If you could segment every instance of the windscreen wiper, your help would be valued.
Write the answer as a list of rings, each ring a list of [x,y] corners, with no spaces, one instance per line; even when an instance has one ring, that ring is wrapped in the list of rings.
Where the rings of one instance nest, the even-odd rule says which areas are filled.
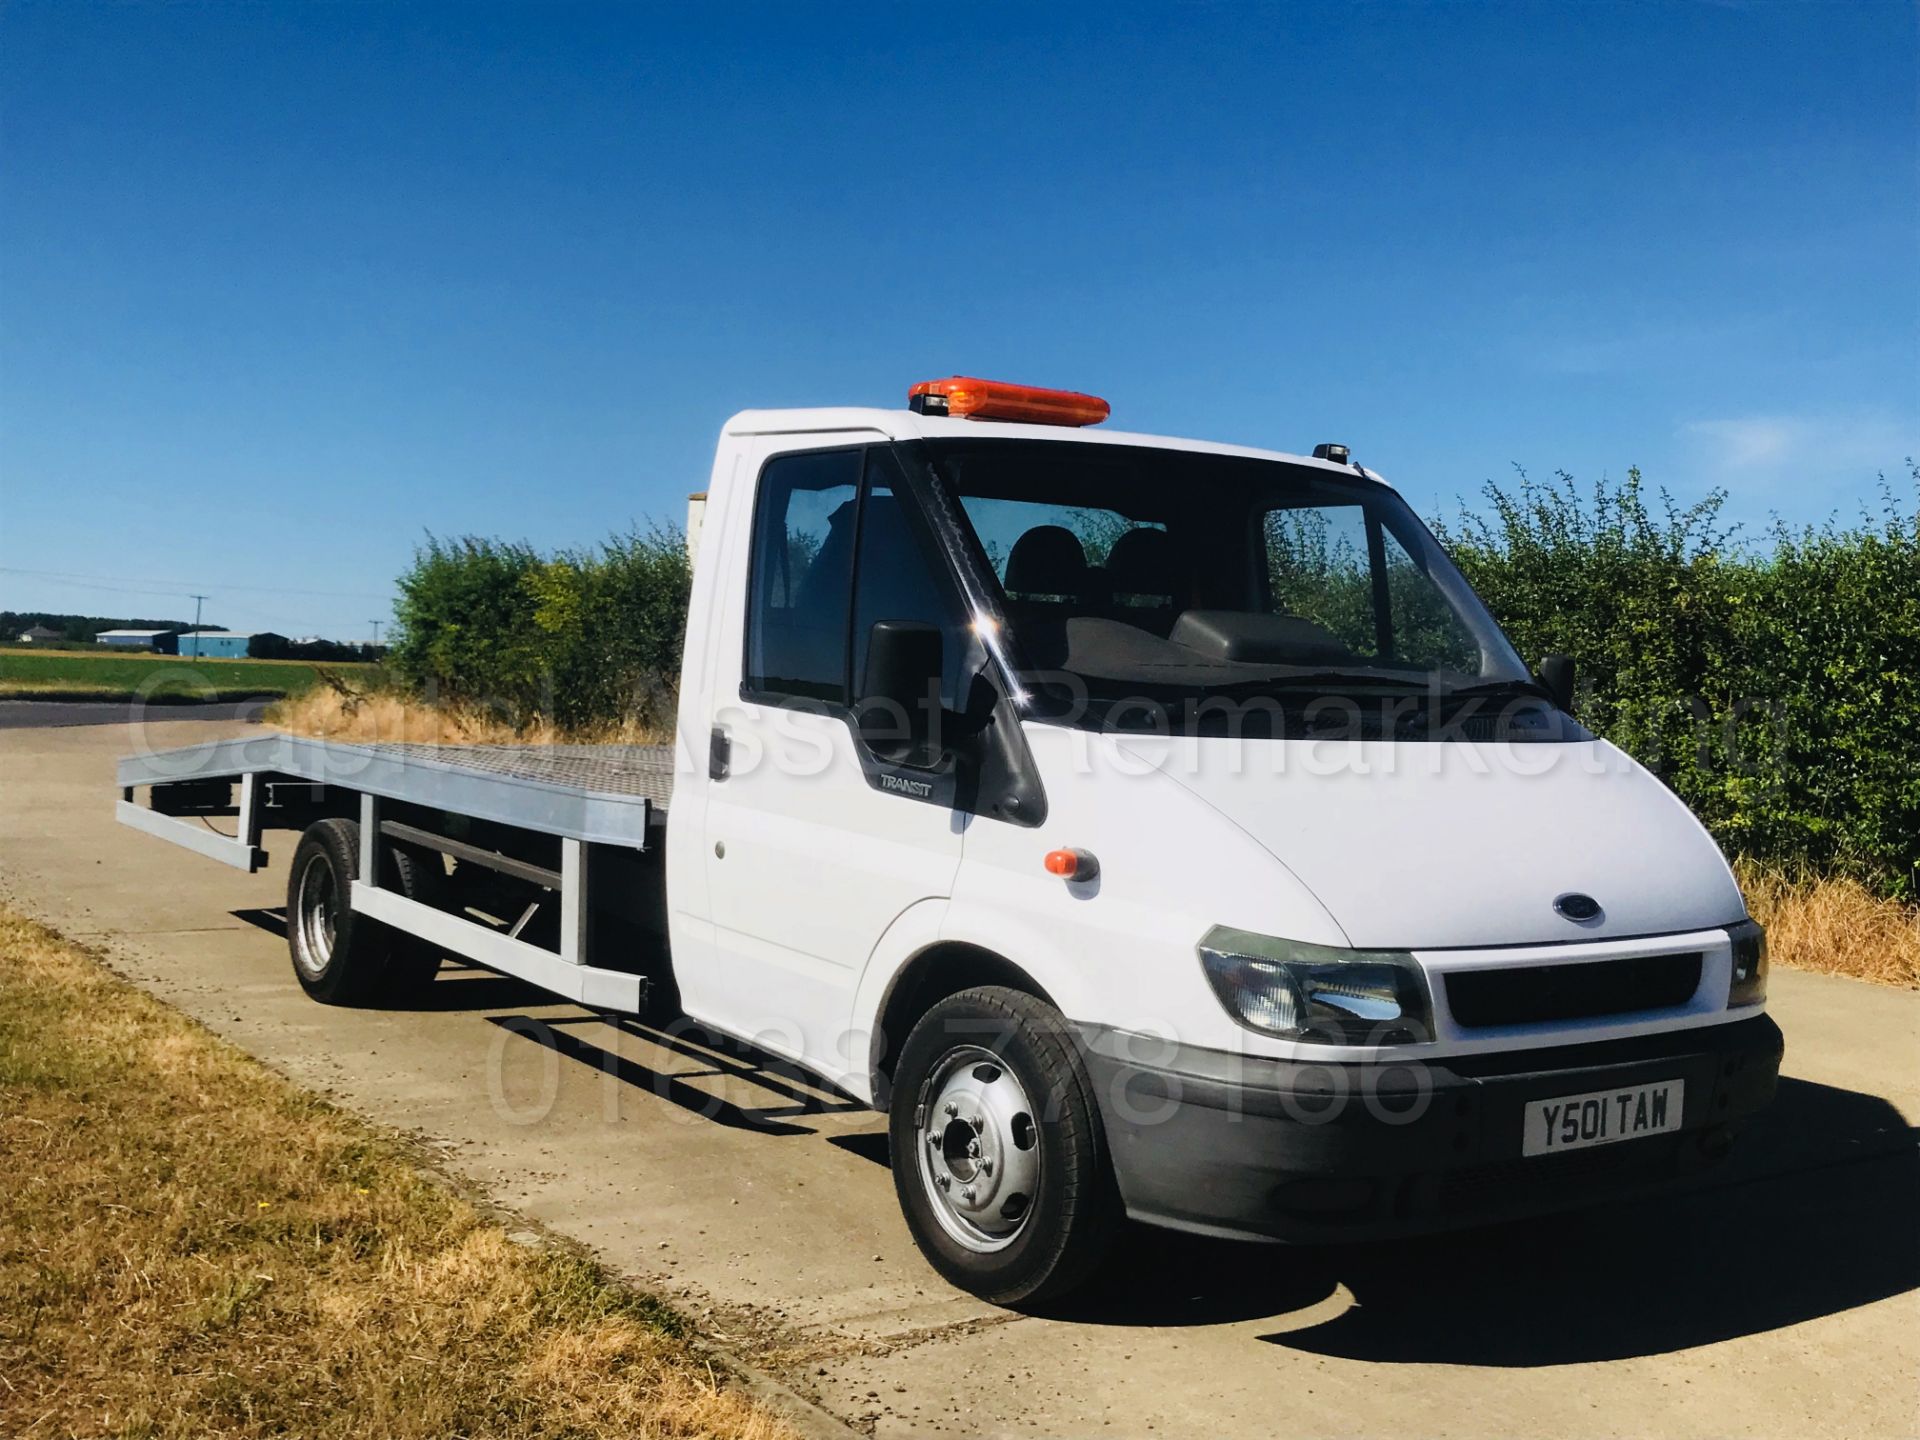
[[[1508,678],[1449,688],[1440,692],[1445,699],[1468,698],[1534,697],[1550,701],[1554,698],[1542,684],[1529,679]]]
[[[1427,679],[1351,670],[1326,670],[1307,673],[1278,675],[1211,688],[1206,692],[1210,696],[1232,695],[1276,689],[1294,690],[1339,685],[1371,686],[1397,691],[1428,691]]]

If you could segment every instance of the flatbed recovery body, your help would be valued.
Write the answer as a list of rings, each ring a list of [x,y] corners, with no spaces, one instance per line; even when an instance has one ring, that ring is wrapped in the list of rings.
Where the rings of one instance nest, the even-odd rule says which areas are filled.
[[[359,877],[352,886],[350,908],[458,955],[595,1008],[637,1013],[644,1005],[647,976],[593,962],[593,877],[610,852],[646,857],[654,866],[674,781],[673,747],[633,745],[452,745],[336,742],[281,734],[225,740],[132,756],[118,762],[120,822],[250,873],[267,863],[266,832],[285,829],[293,841],[318,815],[334,814],[358,821],[362,850]],[[423,902],[382,884],[382,868],[372,861],[375,837],[519,881],[518,896],[543,890],[556,924],[536,927],[556,943],[544,944],[511,918],[496,923]],[[625,888],[602,908],[630,910],[637,896]],[[212,821],[231,818],[233,834],[221,833]]]

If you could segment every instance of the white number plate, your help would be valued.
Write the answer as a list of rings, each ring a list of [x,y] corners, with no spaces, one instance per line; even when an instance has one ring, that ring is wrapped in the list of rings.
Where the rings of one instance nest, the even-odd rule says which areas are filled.
[[[1673,1080],[1527,1103],[1522,1153],[1529,1157],[1606,1144],[1681,1129],[1684,1081]]]

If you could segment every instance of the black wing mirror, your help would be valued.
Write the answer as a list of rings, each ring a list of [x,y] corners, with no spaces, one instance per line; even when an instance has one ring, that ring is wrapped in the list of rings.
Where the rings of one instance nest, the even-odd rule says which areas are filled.
[[[856,708],[856,726],[862,739],[877,753],[891,759],[934,758],[939,738],[934,720],[942,714],[939,693],[944,667],[943,635],[938,627],[922,622],[883,619],[871,627]]]
[[[1576,673],[1574,661],[1568,655],[1555,653],[1544,656],[1539,663],[1538,678],[1557,708],[1569,715],[1573,713]]]

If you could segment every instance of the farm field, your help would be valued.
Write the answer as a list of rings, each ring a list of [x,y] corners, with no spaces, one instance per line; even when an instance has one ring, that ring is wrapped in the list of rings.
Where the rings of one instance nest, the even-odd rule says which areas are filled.
[[[194,699],[228,699],[267,695],[298,695],[319,684],[319,668],[313,662],[236,659],[189,658],[143,653],[128,654],[0,648],[0,697],[19,699],[127,699],[143,697],[155,701]],[[349,671],[371,668],[357,665],[327,666]]]

